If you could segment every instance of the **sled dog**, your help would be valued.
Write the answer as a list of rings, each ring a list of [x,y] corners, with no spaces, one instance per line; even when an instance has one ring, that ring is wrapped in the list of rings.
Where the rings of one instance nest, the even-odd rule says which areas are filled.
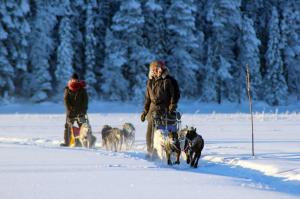
[[[184,148],[184,151],[186,155],[187,160],[186,160],[188,165],[189,163],[191,167],[197,168],[198,166],[198,162],[201,156],[201,153],[204,147],[204,141],[201,135],[197,134],[196,129],[196,128],[191,127],[187,130]]]
[[[121,130],[117,128],[112,128],[112,127],[108,125],[104,125],[101,132],[102,138],[102,146],[106,148],[106,150],[119,151],[121,150],[123,142],[123,136]]]
[[[126,149],[130,149],[133,145],[135,141],[135,129],[133,125],[134,124],[128,123],[124,123],[122,129],[122,131],[123,141],[126,147]]]
[[[80,144],[79,145],[87,148],[91,148],[94,147],[96,141],[96,137],[93,135],[92,134],[91,125],[90,127],[89,123],[86,122],[81,125],[80,130],[79,136],[77,140],[78,140]],[[76,145],[78,145],[77,143]]]
[[[161,129],[158,129],[154,131],[153,144],[153,155],[158,157],[160,160],[166,159],[168,165],[172,165],[173,163],[171,160],[171,155],[175,154],[176,155],[176,159],[175,164],[180,164],[180,155],[181,153],[180,146],[177,133]]]

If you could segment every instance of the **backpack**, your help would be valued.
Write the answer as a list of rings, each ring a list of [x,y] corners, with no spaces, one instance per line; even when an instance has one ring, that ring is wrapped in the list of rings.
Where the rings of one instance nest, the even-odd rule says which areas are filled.
[[[177,80],[173,77],[169,75],[167,75],[166,79],[170,79],[174,88],[174,95],[175,99],[174,100],[176,104],[177,104],[180,98],[180,91],[179,86]]]

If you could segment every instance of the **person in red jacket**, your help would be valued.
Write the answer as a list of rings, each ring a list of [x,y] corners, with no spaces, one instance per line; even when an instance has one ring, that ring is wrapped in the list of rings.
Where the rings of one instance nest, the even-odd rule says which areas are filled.
[[[66,120],[64,134],[64,143],[61,144],[61,146],[69,146],[70,142],[70,136],[69,125],[74,123],[76,121],[80,127],[82,123],[83,122],[79,119],[84,117],[87,113],[88,107],[88,95],[86,89],[86,85],[85,81],[79,79],[78,74],[74,73],[68,83],[64,90],[64,102],[66,109]]]

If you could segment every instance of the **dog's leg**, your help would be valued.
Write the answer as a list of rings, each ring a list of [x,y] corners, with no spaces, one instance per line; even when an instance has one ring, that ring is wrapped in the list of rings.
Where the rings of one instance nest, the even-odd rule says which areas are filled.
[[[191,152],[191,161],[190,166],[193,167],[195,162],[195,160],[196,156],[195,158],[196,154],[193,152]]]
[[[96,136],[92,135],[91,134],[91,138],[90,147],[93,148],[95,147],[96,140],[97,140]]]
[[[114,150],[116,153],[118,149],[118,145],[115,141],[114,143]]]
[[[196,153],[195,156],[195,160],[193,165],[191,165],[195,168],[199,167],[198,166],[198,162],[200,158],[201,154],[202,153]]]
[[[176,146],[175,152],[176,154],[176,160],[175,164],[180,164],[180,158],[181,152],[180,145],[179,141],[178,141],[175,146]]]
[[[189,152],[185,152],[186,156],[186,163],[189,164],[190,164],[190,156]]]
[[[166,151],[167,163],[168,165],[172,165],[171,158],[171,153]]]
[[[175,164],[180,164],[180,155],[181,151],[177,151],[176,154],[176,159]]]

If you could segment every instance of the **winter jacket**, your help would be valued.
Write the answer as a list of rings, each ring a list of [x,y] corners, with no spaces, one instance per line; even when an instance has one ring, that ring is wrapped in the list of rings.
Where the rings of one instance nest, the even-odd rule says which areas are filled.
[[[174,88],[172,83],[170,79],[168,77],[167,79],[168,72],[166,69],[161,76],[162,77],[156,78],[151,74],[151,71],[149,74],[149,78],[147,82],[147,86],[146,90],[144,108],[144,113],[147,114],[147,120],[151,119],[153,111],[159,114],[163,114],[167,112],[176,110],[177,105],[176,104],[174,100],[175,99],[174,92]]]
[[[67,113],[67,116],[72,118],[76,117],[80,115],[84,115],[87,113],[88,105],[88,97],[87,92],[85,88],[85,82],[83,81],[74,80],[70,80],[67,87],[65,87],[64,94],[64,101]]]

